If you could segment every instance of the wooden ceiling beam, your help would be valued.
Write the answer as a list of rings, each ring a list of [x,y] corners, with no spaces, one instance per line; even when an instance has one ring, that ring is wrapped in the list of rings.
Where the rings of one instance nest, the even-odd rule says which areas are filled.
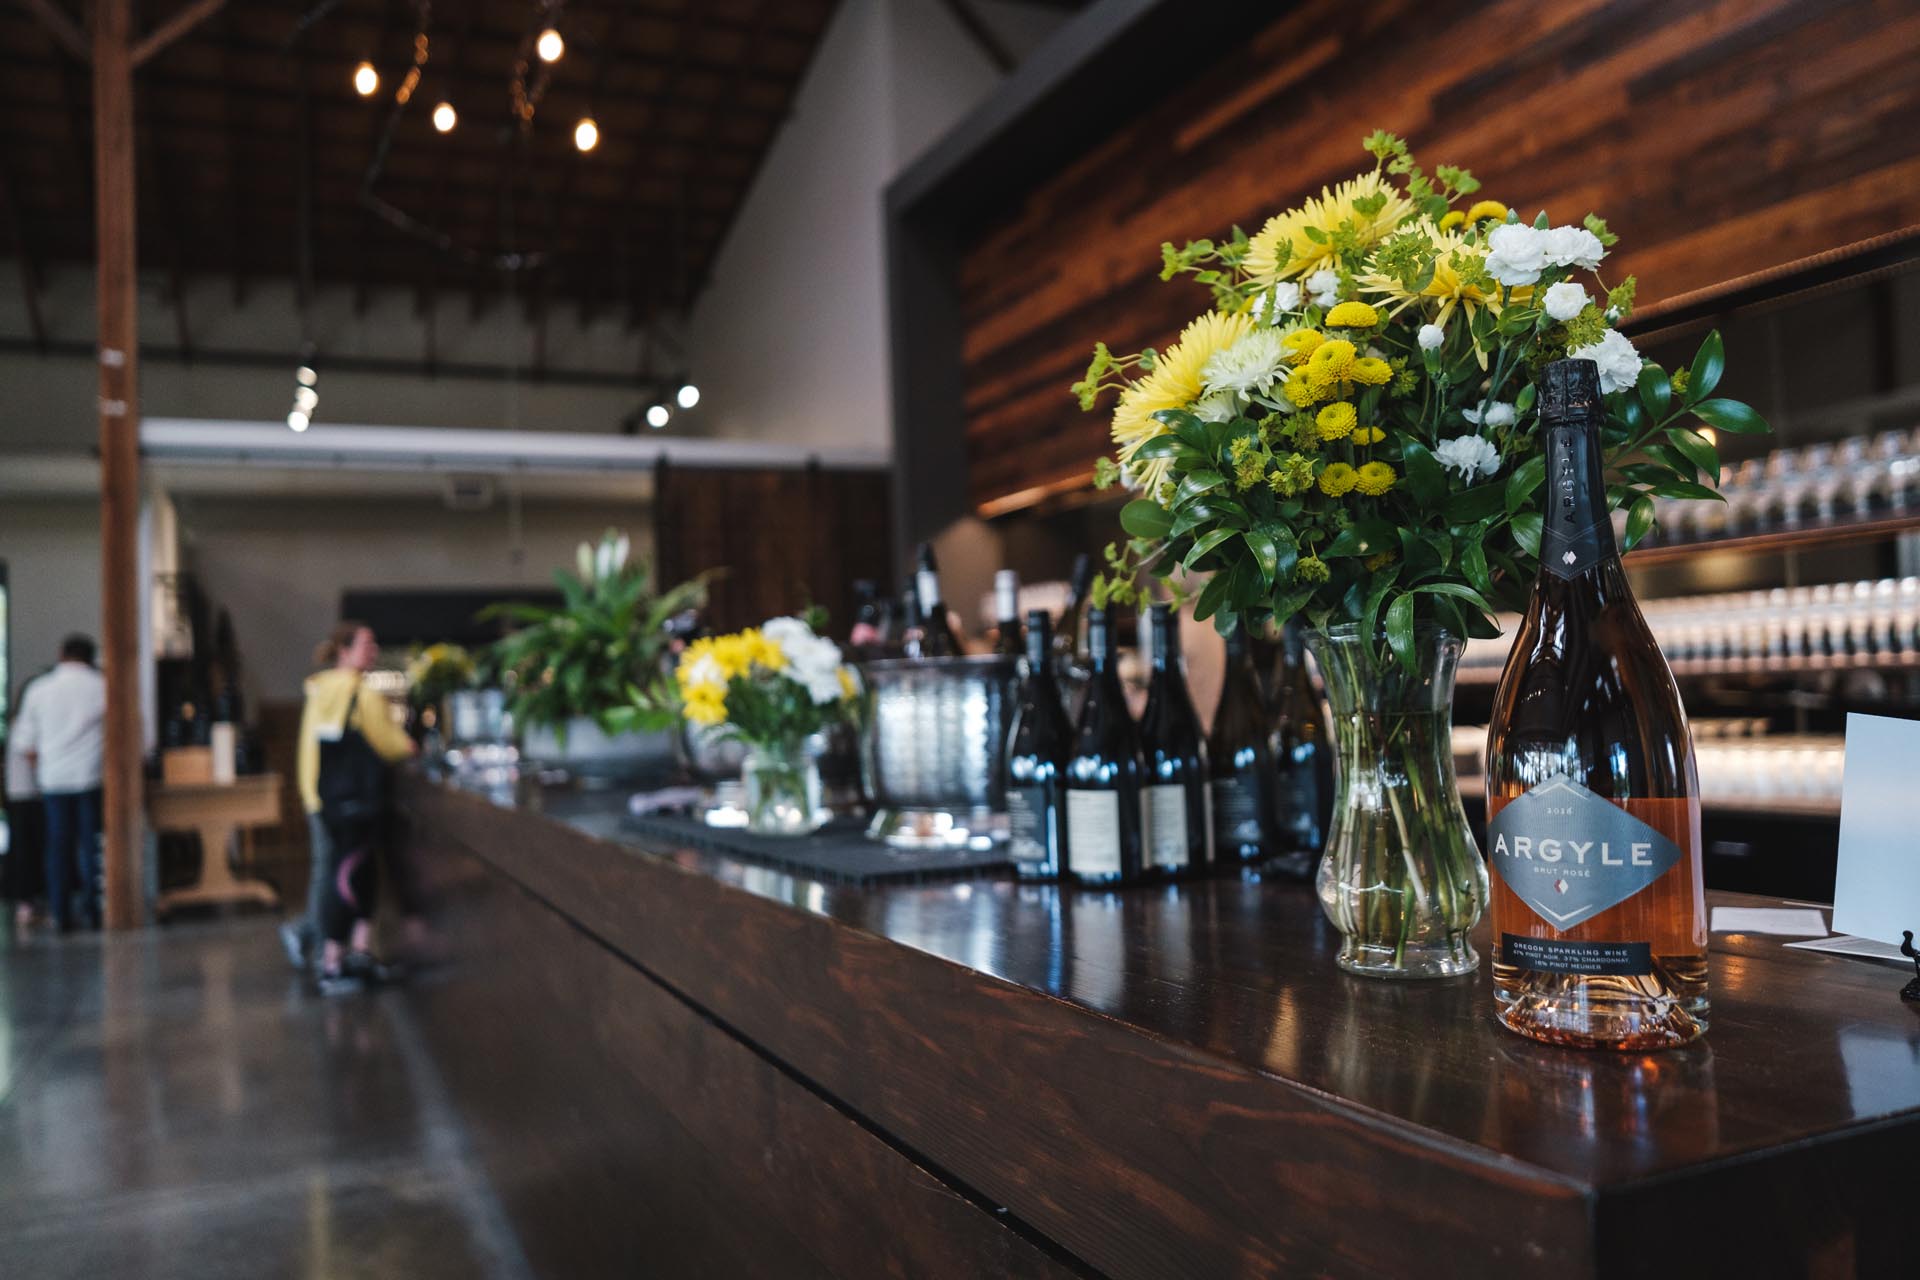
[[[84,64],[92,60],[91,42],[79,24],[66,11],[51,0],[18,0],[23,8],[38,20],[51,36],[73,57]]]
[[[132,46],[130,53],[132,67],[137,70],[153,57],[226,6],[226,0],[194,0],[188,6],[176,12]]]

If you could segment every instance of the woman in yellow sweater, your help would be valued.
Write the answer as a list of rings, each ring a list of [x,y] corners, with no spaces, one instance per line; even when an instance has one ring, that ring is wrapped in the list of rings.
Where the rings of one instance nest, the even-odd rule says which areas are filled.
[[[374,887],[377,880],[375,856],[381,822],[331,820],[323,810],[322,763],[328,749],[356,733],[380,760],[390,764],[412,756],[417,747],[393,719],[386,700],[362,680],[380,654],[376,636],[364,623],[344,622],[336,626],[315,653],[315,665],[324,668],[307,680],[297,756],[296,779],[308,817],[313,858],[306,917],[281,928],[291,961],[303,967],[321,942],[317,981],[324,994],[343,994],[384,973],[370,951]]]

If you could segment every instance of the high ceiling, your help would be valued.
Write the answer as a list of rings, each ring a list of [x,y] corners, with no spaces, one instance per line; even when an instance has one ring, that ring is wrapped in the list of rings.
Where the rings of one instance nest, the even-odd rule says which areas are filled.
[[[622,309],[634,322],[682,309],[696,292],[783,118],[834,7],[831,0],[386,0],[234,0],[136,73],[140,261],[175,281],[218,275],[239,294],[263,276],[353,287],[362,299],[375,290],[412,289],[424,301],[463,290],[478,310],[511,288],[532,308],[569,301],[590,314]],[[19,0],[3,0],[0,18],[0,253],[33,265],[93,260],[90,73]],[[187,6],[185,0],[134,0],[139,30],[150,31]],[[534,36],[550,24],[565,36],[565,55],[549,68],[532,53]],[[406,106],[394,102],[424,29],[429,57]],[[515,127],[515,64],[536,104],[528,127]],[[377,67],[381,85],[370,98],[355,93],[353,73],[363,59]],[[572,140],[582,116],[598,123],[599,146],[582,154]],[[457,126],[438,134],[429,117],[442,99],[455,106]],[[75,0],[43,0],[82,22]]]

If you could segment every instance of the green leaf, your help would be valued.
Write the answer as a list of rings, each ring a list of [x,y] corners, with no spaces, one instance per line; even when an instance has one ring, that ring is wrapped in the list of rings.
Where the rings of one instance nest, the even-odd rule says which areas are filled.
[[[1764,419],[1748,405],[1731,399],[1717,398],[1692,404],[1692,412],[1716,429],[1741,434],[1754,434],[1765,433],[1771,429]]]
[[[1442,581],[1423,584],[1413,589],[1414,594],[1434,595],[1445,596],[1463,600],[1486,613],[1494,612],[1493,606],[1486,601],[1478,591],[1463,584]]]
[[[1515,541],[1528,556],[1537,558],[1540,553],[1543,519],[1540,512],[1523,512],[1513,516],[1510,526]]]
[[[1274,584],[1280,553],[1279,543],[1271,533],[1261,530],[1253,530],[1242,535],[1258,567],[1266,589],[1271,589]]]
[[[1171,431],[1150,439],[1143,443],[1133,455],[1135,460],[1144,460],[1182,456],[1202,457],[1202,455]]]
[[[1121,510],[1119,520],[1123,529],[1132,536],[1156,540],[1167,536],[1172,524],[1172,514],[1157,503],[1146,499],[1136,499],[1126,504]]]
[[[1226,484],[1226,477],[1220,472],[1208,468],[1191,472],[1184,476],[1176,490],[1173,501],[1176,507],[1182,505],[1203,494]]]
[[[1368,587],[1359,617],[1360,635],[1363,642],[1370,645],[1377,629],[1377,622],[1382,601],[1397,580],[1400,566],[1396,564],[1387,567],[1375,574]]]
[[[1375,517],[1359,521],[1339,533],[1320,553],[1322,559],[1371,555],[1398,547],[1398,530],[1389,522]]]
[[[1725,363],[1723,342],[1719,330],[1713,330],[1704,339],[1692,363],[1686,390],[1686,401],[1692,405],[1709,396],[1717,386],[1724,371]]]
[[[1403,444],[1402,454],[1407,488],[1421,505],[1430,505],[1446,493],[1447,483],[1445,470],[1426,446],[1416,441],[1409,440]]]
[[[1651,444],[1646,447],[1645,452],[1647,456],[1679,478],[1693,480],[1699,479],[1699,470],[1695,462],[1677,449],[1667,444]]]
[[[1406,593],[1398,597],[1386,608],[1385,627],[1389,647],[1402,668],[1411,671],[1416,659],[1413,631],[1414,597]]]
[[[1544,481],[1545,462],[1543,456],[1537,455],[1529,458],[1513,471],[1506,483],[1504,494],[1505,509],[1509,512],[1516,512],[1526,505],[1532,494]]]
[[[1505,483],[1497,480],[1450,495],[1446,500],[1444,509],[1447,519],[1453,523],[1472,524],[1504,511]]]
[[[1474,535],[1465,541],[1460,556],[1461,568],[1473,585],[1484,594],[1492,592],[1492,578],[1482,538]]]
[[[1181,563],[1190,570],[1194,568],[1200,559],[1224,542],[1234,537],[1237,531],[1231,528],[1212,530],[1196,539],[1192,548],[1184,558]]]
[[[1638,396],[1650,419],[1657,422],[1665,417],[1671,400],[1671,385],[1666,373],[1656,364],[1649,362],[1642,365],[1637,382]]]
[[[1625,549],[1630,550],[1637,546],[1653,527],[1655,518],[1654,505],[1651,498],[1643,495],[1634,501],[1628,512],[1625,534]]]
[[[1669,428],[1666,434],[1673,447],[1688,458],[1711,482],[1717,483],[1722,468],[1716,447],[1698,433],[1688,428]]]
[[[1661,483],[1655,483],[1652,487],[1654,494],[1660,497],[1708,501],[1725,501],[1724,496],[1715,490],[1696,483],[1680,480],[1672,480]]]
[[[1233,570],[1223,570],[1213,574],[1199,595],[1195,603],[1193,616],[1198,621],[1212,617],[1227,600],[1234,575]]]

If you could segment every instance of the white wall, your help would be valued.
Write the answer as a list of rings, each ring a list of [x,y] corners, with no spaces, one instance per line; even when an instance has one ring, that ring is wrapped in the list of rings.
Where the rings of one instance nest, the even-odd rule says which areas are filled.
[[[785,124],[729,234],[690,320],[689,344],[703,391],[706,428],[714,434],[890,448],[892,438],[882,203],[886,183],[985,97],[1002,77],[938,0],[845,0],[832,21]],[[1060,21],[1060,16],[1017,5],[980,4],[979,8],[1015,53],[1030,48]]]
[[[0,557],[9,568],[13,682],[56,661],[60,640],[69,633],[83,632],[98,639],[100,622],[100,516],[97,501],[64,499],[24,499],[0,498]]]
[[[433,499],[363,501],[295,499],[182,498],[178,502],[184,557],[214,607],[230,610],[246,669],[245,690],[252,701],[296,699],[313,649],[338,617],[341,594],[347,589],[483,587],[548,584],[553,568],[572,565],[577,543],[596,539],[610,526],[630,533],[636,555],[651,555],[652,521],[636,503],[530,502],[523,505],[517,539],[504,502],[478,512],[449,511]]]

